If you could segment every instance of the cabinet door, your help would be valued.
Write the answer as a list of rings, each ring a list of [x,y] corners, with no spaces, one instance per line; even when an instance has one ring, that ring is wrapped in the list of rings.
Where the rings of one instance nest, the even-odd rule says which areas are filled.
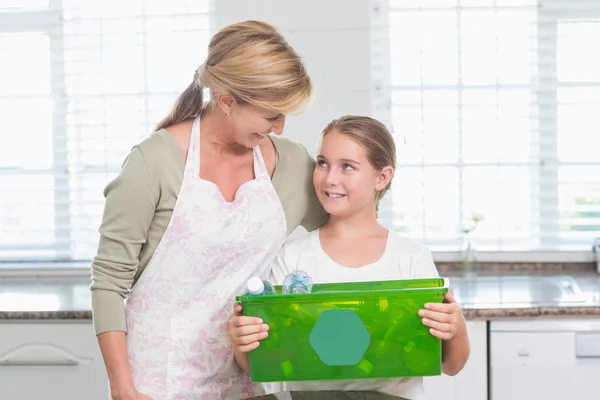
[[[597,400],[600,395],[600,334],[591,332],[491,332],[491,366],[492,400],[527,400],[534,399],[557,400],[561,399]]]
[[[471,351],[469,359],[463,370],[453,377],[443,375],[435,377],[424,377],[424,386],[426,394],[428,400],[487,400],[487,321],[467,321],[467,327],[470,341]]]
[[[455,396],[456,386],[456,377],[451,377],[443,374],[439,376],[424,377],[424,387],[427,400],[460,400]]]
[[[0,327],[0,398],[26,400],[106,400],[108,396],[108,386],[106,374],[91,323],[18,323],[12,324],[2,323]]]

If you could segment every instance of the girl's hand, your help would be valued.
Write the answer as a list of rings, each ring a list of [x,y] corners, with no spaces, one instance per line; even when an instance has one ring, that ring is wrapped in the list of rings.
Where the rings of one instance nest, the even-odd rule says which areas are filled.
[[[229,321],[228,328],[230,339],[236,353],[247,353],[255,349],[259,346],[259,340],[265,339],[268,335],[269,326],[267,324],[263,324],[263,320],[260,318],[245,316],[242,315],[242,308],[241,304],[237,303],[234,307],[234,316]]]
[[[420,310],[418,314],[422,317],[422,323],[430,328],[430,333],[437,338],[444,340],[451,340],[458,334],[466,329],[466,323],[459,305],[456,301],[451,288],[444,297],[444,303],[429,303],[425,304],[425,309]]]

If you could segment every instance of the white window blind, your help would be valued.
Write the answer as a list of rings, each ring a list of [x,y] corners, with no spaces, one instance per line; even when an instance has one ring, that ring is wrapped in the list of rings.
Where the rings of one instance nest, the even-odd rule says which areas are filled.
[[[438,251],[457,251],[466,218],[475,213],[485,216],[473,234],[478,250],[581,250],[590,251],[594,238],[600,236],[600,0],[383,0],[376,2],[374,32],[375,114],[392,125],[398,144],[398,168],[392,193],[382,206],[381,219],[390,226]]]
[[[0,136],[0,261],[55,260],[90,260],[96,250],[98,238],[97,232],[103,208],[103,188],[119,171],[122,161],[133,145],[148,136],[158,122],[170,109],[177,95],[192,81],[194,70],[205,59],[210,27],[209,0],[172,0],[165,2],[145,0],[0,0],[0,118],[3,127]]]

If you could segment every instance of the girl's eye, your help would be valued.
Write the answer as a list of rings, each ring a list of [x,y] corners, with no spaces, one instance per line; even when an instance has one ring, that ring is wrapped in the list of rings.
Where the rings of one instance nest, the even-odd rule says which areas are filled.
[[[327,165],[327,163],[323,160],[318,160],[317,163],[318,166],[321,167],[326,167]]]
[[[266,118],[268,121],[273,122],[277,121],[280,117],[282,115],[277,115],[279,116]]]
[[[347,171],[352,171],[356,169],[352,166],[353,165],[348,164],[344,164],[343,167],[344,170]]]

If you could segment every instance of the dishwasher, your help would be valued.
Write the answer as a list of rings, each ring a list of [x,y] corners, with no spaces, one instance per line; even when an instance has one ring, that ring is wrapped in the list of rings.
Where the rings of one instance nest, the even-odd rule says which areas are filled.
[[[490,400],[561,400],[565,399],[592,400],[600,400],[600,320],[599,316],[579,317],[572,317],[556,315],[551,317],[523,318],[491,321],[489,335],[489,358]],[[546,280],[535,277],[536,284],[545,286],[536,291],[540,297],[529,301],[543,305],[548,305],[552,302],[568,303],[575,308],[583,300],[571,277],[554,277]]]

